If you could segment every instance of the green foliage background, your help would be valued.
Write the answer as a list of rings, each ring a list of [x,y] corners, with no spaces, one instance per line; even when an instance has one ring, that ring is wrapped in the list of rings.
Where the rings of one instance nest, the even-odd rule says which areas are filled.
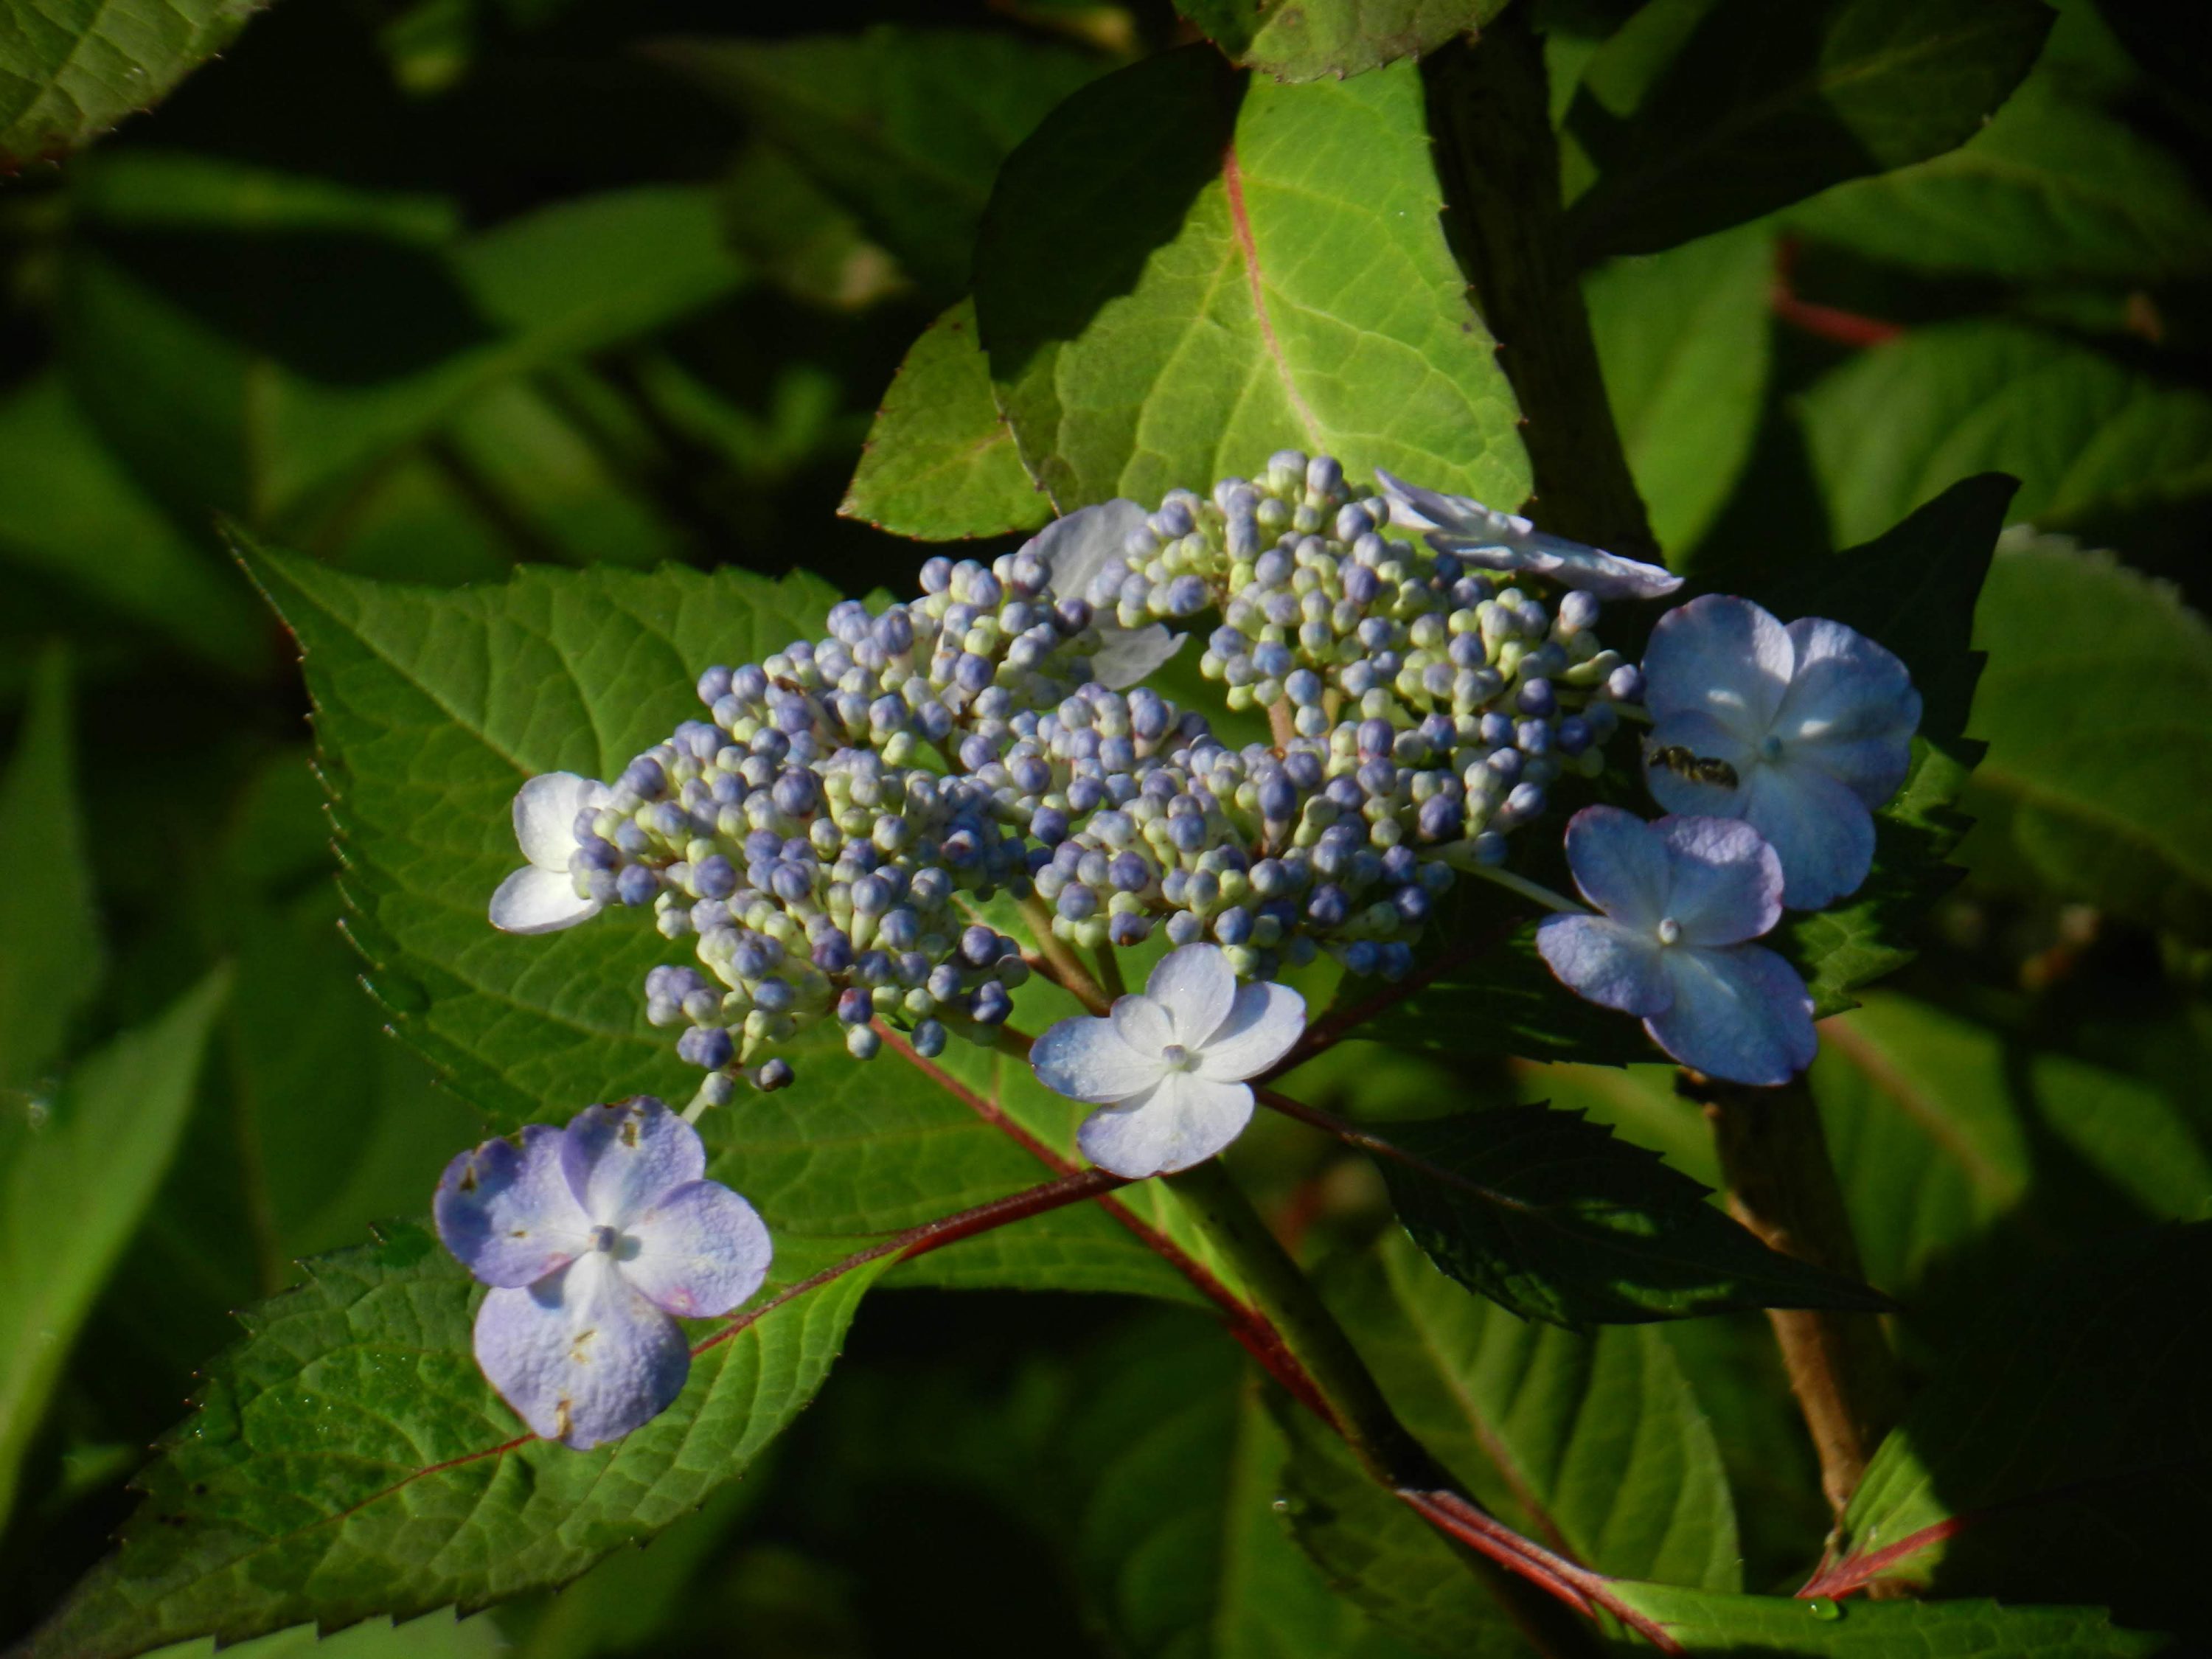
[[[609,941],[492,939],[468,906],[499,878],[515,769],[614,765],[681,714],[687,674],[810,629],[834,592],[910,591],[923,538],[1006,548],[1060,507],[1208,481],[1296,441],[1518,507],[1533,475],[1493,330],[1467,305],[1413,58],[1504,10],[1488,0],[1135,3],[842,0],[775,15],[684,0],[283,0],[276,5],[0,0],[0,1645],[44,1621],[135,1507],[129,1483],[250,1305],[316,1273],[270,1341],[398,1304],[452,1348],[466,1286],[408,1220],[459,1146],[678,1071],[586,958]],[[1288,1121],[1263,1118],[1236,1156],[1414,1425],[1479,1497],[1613,1574],[1716,1651],[2065,1656],[2155,1650],[2102,1621],[2212,1640],[2192,1580],[2210,1543],[2204,1228],[2212,1213],[2212,103],[2186,34],[2136,0],[1513,0],[1541,37],[1565,216],[1613,415],[1660,550],[1694,581],[1854,621],[1926,669],[1927,739],[1882,842],[1899,873],[1789,941],[1832,1011],[1812,1086],[1915,1399],[1842,1525],[1846,1549],[2027,1499],[2036,1522],[1966,1533],[1911,1570],[1943,1612],[1859,1601],[1831,1629],[1791,1604],[1828,1528],[1808,1447],[1757,1313],[1575,1333],[1472,1298],[1405,1243],[1372,1167]],[[661,1537],[550,1590],[628,1534],[492,1503],[499,1565],[430,1583],[427,1605],[527,1588],[490,1613],[260,1638],[253,1656],[721,1655],[1507,1655],[1530,1650],[1435,1539],[1350,1474],[1339,1447],[1268,1408],[1252,1370],[1133,1233],[1086,1206],[935,1255],[733,1346],[685,1407],[767,1387],[796,1421],[726,1486],[683,1462],[674,1416],[635,1444]],[[1547,1102],[1711,1186],[1711,1138],[1659,1066],[1576,1064],[1639,1051],[1564,1024],[1509,945],[1297,1078],[1302,1097],[1366,1122]],[[1036,1178],[1024,1154],[878,1066],[836,1089],[769,1103],[715,1157],[788,1239],[793,1276],[856,1233],[919,1221]],[[343,1597],[269,1594],[270,1620],[385,1613],[374,1562],[405,1554],[405,1527],[372,1518]],[[200,1629],[181,1601],[134,1628],[128,1597],[82,1613],[54,1652]],[[420,1432],[463,1443],[504,1419],[470,1372]],[[1073,1116],[1012,1082],[1005,1109],[1060,1149]],[[209,1451],[155,1476],[155,1510],[227,1473]],[[1131,1194],[1133,1217],[1204,1254],[1157,1194]],[[516,673],[497,694],[468,680],[464,640]],[[290,1387],[264,1352],[212,1389]],[[341,1459],[300,1481],[340,1505],[357,1496]]]

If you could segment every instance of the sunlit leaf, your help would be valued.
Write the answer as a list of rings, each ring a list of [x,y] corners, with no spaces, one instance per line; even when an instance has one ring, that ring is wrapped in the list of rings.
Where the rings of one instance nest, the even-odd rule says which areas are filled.
[[[7,0],[0,7],[0,173],[13,173],[31,161],[58,160],[134,112],[148,108],[236,35],[262,0]]]
[[[1474,31],[1504,9],[1504,0],[1306,0],[1297,5],[1270,6],[1262,0],[1180,0],[1178,9],[1236,63],[1287,82],[1308,82],[1327,76],[1342,78],[1431,51],[1457,36]]]

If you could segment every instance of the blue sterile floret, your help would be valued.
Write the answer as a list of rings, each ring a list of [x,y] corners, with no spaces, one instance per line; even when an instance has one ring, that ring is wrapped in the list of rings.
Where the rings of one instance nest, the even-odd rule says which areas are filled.
[[[678,1053],[708,1073],[703,1099],[726,1100],[738,1076],[770,1089],[791,1077],[776,1048],[812,1025],[834,1021],[855,1058],[872,1057],[888,1024],[933,1055],[954,1033],[988,1042],[1030,969],[1014,940],[975,921],[970,905],[1001,892],[1041,900],[1053,933],[1079,947],[1214,943],[1241,978],[1266,980],[1326,949],[1354,972],[1397,977],[1455,871],[1501,863],[1512,830],[1544,814],[1561,779],[1596,775],[1637,672],[1595,638],[1596,601],[1571,591],[1553,609],[1510,576],[1393,537],[1389,502],[1348,483],[1336,461],[1284,451],[1255,479],[1224,479],[1206,497],[1175,490],[1152,514],[1125,501],[1085,510],[1112,538],[1075,594],[1054,590],[1049,538],[989,562],[931,558],[917,599],[877,611],[849,600],[830,610],[828,638],[794,643],[757,664],[708,667],[696,688],[706,714],[630,762],[611,787],[574,779],[540,799],[577,802],[567,871],[575,894],[543,893],[564,837],[532,823],[532,932],[571,924],[608,905],[651,908],[665,937],[693,940],[694,964],[655,968],[645,985],[649,1018],[680,1030]],[[1091,657],[1127,631],[1210,618],[1200,672],[1224,685],[1231,709],[1269,708],[1278,741],[1235,748],[1150,688],[1111,689],[1091,678]]]

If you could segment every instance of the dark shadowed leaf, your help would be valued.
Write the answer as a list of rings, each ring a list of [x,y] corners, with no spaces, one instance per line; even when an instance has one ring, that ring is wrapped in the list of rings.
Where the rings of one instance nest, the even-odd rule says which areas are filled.
[[[1006,164],[979,240],[975,306],[994,380],[1024,461],[1062,511],[1122,495],[1152,501],[1170,487],[1205,488],[1219,476],[1255,472],[1283,447],[1334,453],[1356,477],[1382,467],[1436,487],[1514,505],[1529,488],[1514,400],[1444,240],[1418,72],[1409,63],[1341,82],[1288,86],[1236,76],[1208,46],[1158,55],[1086,88],[1056,110]]]
[[[1297,5],[1270,5],[1264,0],[1180,0],[1178,9],[1236,63],[1291,82],[1354,75],[1432,50],[1458,35],[1474,31],[1504,9],[1504,0],[1304,0]]]
[[[1774,1596],[1727,1596],[1662,1584],[1623,1583],[1612,1588],[1632,1608],[1662,1625],[1687,1651],[1747,1659],[2148,1659],[2167,1646],[2166,1637],[2118,1628],[2101,1607],[2005,1606],[1989,1601],[1841,1603]]]

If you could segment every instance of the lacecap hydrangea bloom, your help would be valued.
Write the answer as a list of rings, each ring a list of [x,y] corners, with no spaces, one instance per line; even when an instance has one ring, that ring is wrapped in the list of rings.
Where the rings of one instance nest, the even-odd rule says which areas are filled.
[[[1654,797],[1669,811],[1743,819],[1776,851],[1785,880],[1784,902],[1793,908],[1818,909],[1856,890],[1869,873],[1875,841],[1871,811],[1893,796],[1907,775],[1922,703],[1904,663],[1885,648],[1841,623],[1814,617],[1783,624],[1760,606],[1740,598],[1710,594],[1668,611],[1656,624],[1644,661],[1645,704],[1653,723],[1645,750],[1647,777]]]
[[[660,1413],[680,1393],[690,1366],[688,1341],[676,1318],[719,1316],[742,1304],[762,1285],[773,1255],[766,1226],[743,1197],[704,1176],[705,1152],[697,1132],[659,1101],[645,1097],[586,1109],[563,1131],[538,1125],[456,1156],[439,1182],[434,1218],[445,1244],[477,1279],[491,1286],[474,1322],[474,1353],[488,1380],[537,1435],[581,1449],[621,1437]]]
[[[1650,824],[1618,808],[1597,805],[1577,812],[1567,830],[1566,849],[1577,886],[1598,915],[1554,915],[1538,927],[1538,950],[1557,976],[1582,997],[1641,1018],[1649,1035],[1674,1059],[1717,1078],[1752,1085],[1778,1085],[1810,1064],[1817,1048],[1811,999],[1796,971],[1777,952],[1751,942],[1770,932],[1783,915],[1784,874],[1776,852],[1744,822],[1712,817],[1669,817]]]
[[[1118,998],[1108,1018],[1073,1018],[1050,1027],[1035,1043],[1030,1060],[1038,1079],[1061,1095],[1101,1106],[1079,1127],[1078,1145],[1092,1163],[1132,1180],[1188,1169],[1221,1151],[1237,1137],[1253,1114],[1255,1098],[1248,1080],[1269,1070],[1294,1047],[1305,1029],[1305,1004],[1296,992],[1267,981],[1240,984],[1218,946],[1194,943],[1168,953],[1153,969],[1144,992]]]
[[[1596,638],[1597,599],[1571,587],[1552,608],[1510,567],[1581,569],[1549,541],[1521,550],[1466,544],[1488,563],[1394,536],[1393,507],[1327,458],[1282,452],[1255,477],[1223,479],[1207,496],[1174,490],[1152,511],[1118,501],[1073,514],[996,562],[929,560],[919,598],[876,613],[853,601],[832,608],[829,638],[797,643],[757,664],[708,668],[696,687],[708,719],[685,722],[598,792],[577,779],[566,840],[532,826],[531,870],[549,875],[566,847],[570,908],[533,908],[532,925],[565,926],[611,906],[652,910],[665,937],[693,941],[691,962],[656,967],[644,986],[649,1017],[680,1030],[678,1050],[706,1073],[699,1104],[727,1100],[738,1076],[770,1089],[791,1079],[781,1047],[816,1023],[836,1021],[854,1056],[870,1058],[889,1026],[929,1055],[956,1035],[990,1042],[1030,968],[1013,939],[973,919],[972,906],[1001,893],[1041,902],[1050,933],[1076,947],[1212,944],[1239,979],[1266,981],[1326,950],[1353,973],[1396,978],[1455,875],[1504,862],[1511,833],[1544,816],[1561,781],[1595,775],[1641,675]],[[1236,709],[1268,708],[1276,741],[1235,747],[1151,689],[1127,684],[1181,647],[1188,624],[1218,616],[1198,664]]]

